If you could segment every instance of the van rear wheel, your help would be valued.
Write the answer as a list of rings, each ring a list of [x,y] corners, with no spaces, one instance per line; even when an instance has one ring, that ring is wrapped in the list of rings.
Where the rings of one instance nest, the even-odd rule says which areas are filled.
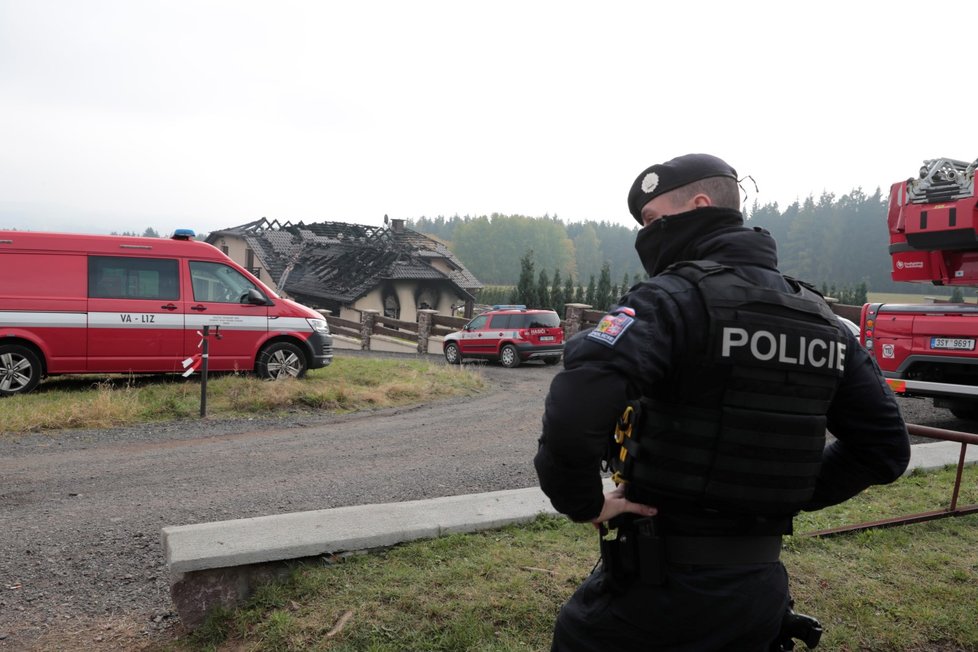
[[[29,392],[35,388],[40,381],[42,370],[40,360],[36,354],[30,349],[19,345],[9,344],[0,346],[0,396],[7,396]]]
[[[265,347],[260,353],[257,360],[256,371],[260,378],[272,380],[286,378],[302,378],[308,369],[308,363],[305,355],[300,348],[293,344],[286,342],[275,342]]]

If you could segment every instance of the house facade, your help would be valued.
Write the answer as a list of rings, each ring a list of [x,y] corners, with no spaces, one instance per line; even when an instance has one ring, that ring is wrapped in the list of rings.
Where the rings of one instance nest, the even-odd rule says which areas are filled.
[[[386,316],[406,321],[416,321],[419,309],[432,309],[443,315],[471,315],[476,293],[482,286],[443,243],[406,227],[401,219],[386,220],[385,227],[376,227],[336,222],[296,223],[261,220],[210,233],[205,241],[219,248],[277,292],[316,309],[326,310],[343,319],[359,322],[361,310],[374,310]]]

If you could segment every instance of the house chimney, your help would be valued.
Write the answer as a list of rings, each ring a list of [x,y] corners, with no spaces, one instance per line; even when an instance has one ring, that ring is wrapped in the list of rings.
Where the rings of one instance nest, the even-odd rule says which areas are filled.
[[[390,220],[390,227],[392,232],[400,234],[404,232],[404,219],[394,218]]]

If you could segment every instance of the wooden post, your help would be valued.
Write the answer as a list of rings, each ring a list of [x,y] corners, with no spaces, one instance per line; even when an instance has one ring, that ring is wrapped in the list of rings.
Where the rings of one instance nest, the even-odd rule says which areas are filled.
[[[433,324],[433,316],[438,313],[436,310],[426,309],[420,309],[418,312],[418,333],[417,354],[428,354],[428,342]]]
[[[375,322],[376,316],[380,311],[368,309],[361,310],[361,350],[370,351],[370,342]]]

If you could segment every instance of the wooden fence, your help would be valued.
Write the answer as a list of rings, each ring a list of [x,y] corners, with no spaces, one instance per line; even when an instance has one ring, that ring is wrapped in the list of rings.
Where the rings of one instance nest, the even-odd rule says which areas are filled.
[[[441,337],[461,329],[470,319],[444,316],[433,310],[419,310],[417,323],[385,317],[376,311],[364,310],[361,314],[361,322],[342,319],[323,312],[332,332],[360,340],[362,350],[371,350],[371,335],[381,335],[417,344],[416,349],[419,354],[427,354],[429,349],[429,337]],[[564,318],[561,323],[565,333],[565,338],[569,338],[581,330],[595,326],[605,313],[601,311],[591,310],[591,305],[571,303],[566,305]],[[861,307],[833,303],[829,305],[835,313],[858,324],[860,316]]]
[[[362,310],[361,321],[357,322],[336,317],[325,311],[321,311],[329,326],[332,333],[346,336],[360,340],[361,350],[371,350],[371,339],[373,335],[381,335],[417,344],[416,349],[420,355],[428,352],[430,337],[443,336],[458,330],[468,323],[469,319],[443,316],[432,310],[419,310],[418,321],[413,322],[391,318],[371,310]]]

